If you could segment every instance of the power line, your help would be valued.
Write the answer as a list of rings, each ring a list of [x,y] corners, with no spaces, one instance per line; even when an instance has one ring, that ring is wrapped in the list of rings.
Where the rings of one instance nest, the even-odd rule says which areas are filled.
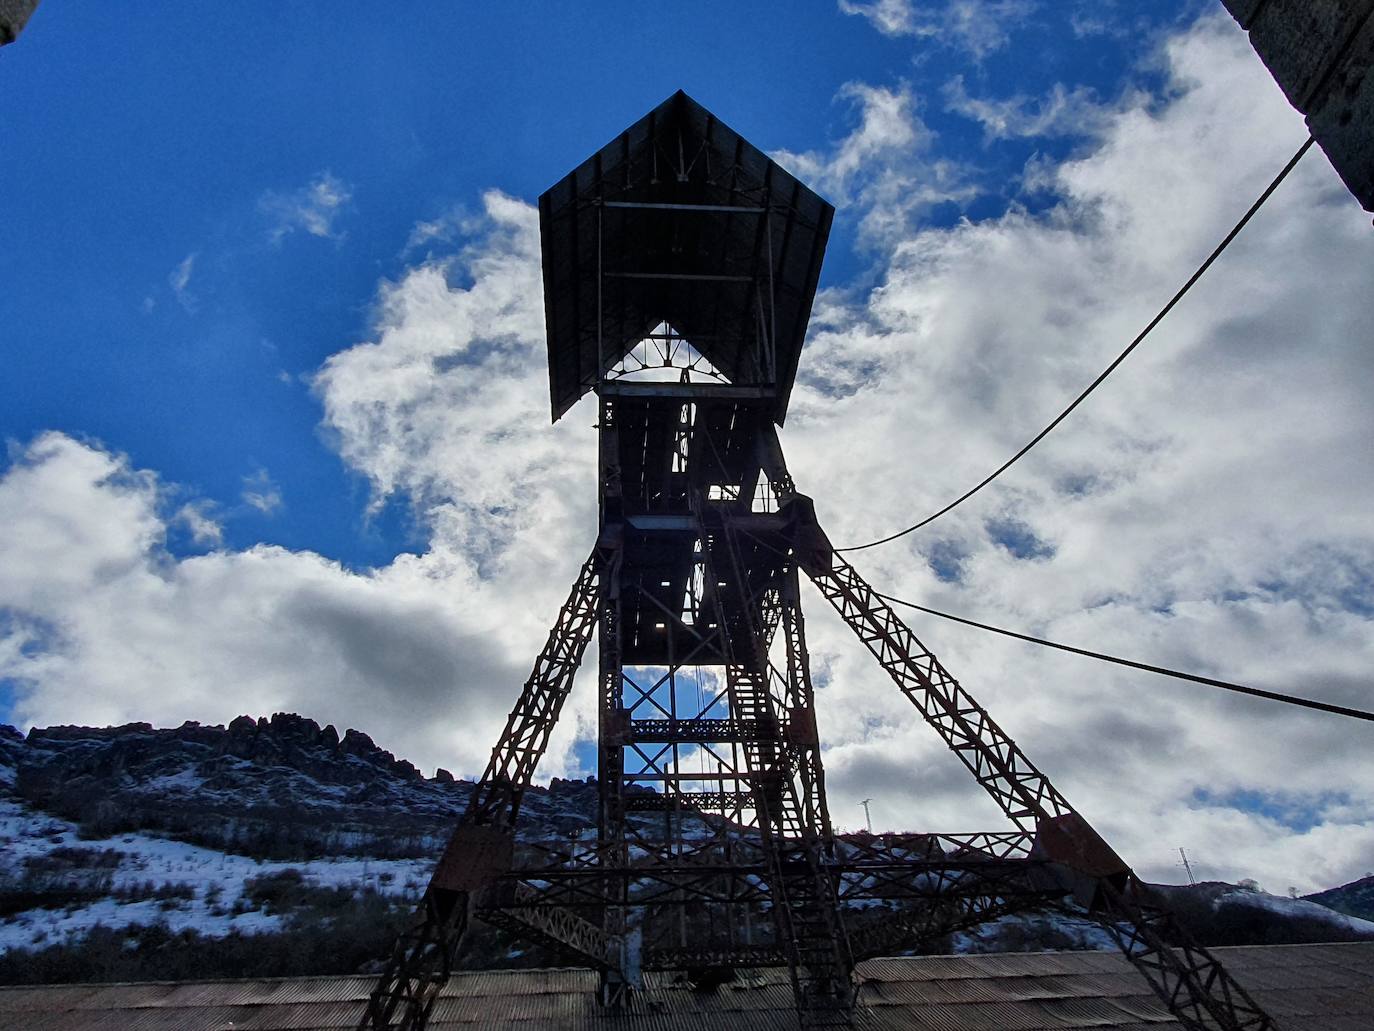
[[[1023,641],[1115,664],[1238,693],[1368,721],[1374,721],[1374,712],[1351,708],[1200,676],[1042,639],[960,617],[889,595],[876,592],[879,597],[891,603],[905,606],[941,618]]]
[[[1280,172],[1209,256],[1150,322],[1101,374],[1043,429],[1015,454],[975,486],[939,510],[911,526],[882,538],[859,545],[835,549],[839,552],[860,551],[890,542],[925,526],[944,515],[976,494],[1028,453],[1053,430],[1114,371],[1155,328],[1200,279],[1275,191],[1315,142],[1310,135]]]

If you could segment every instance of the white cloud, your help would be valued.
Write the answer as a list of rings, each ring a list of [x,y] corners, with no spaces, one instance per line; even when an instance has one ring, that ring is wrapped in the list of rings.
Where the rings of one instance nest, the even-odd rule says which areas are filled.
[[[306,186],[284,193],[269,190],[259,200],[259,209],[273,221],[268,235],[275,244],[291,233],[300,230],[318,238],[341,239],[343,235],[335,231],[335,222],[342,209],[352,198],[351,187],[327,171],[322,173]]]
[[[132,470],[126,458],[52,432],[35,440],[0,480],[0,613],[0,675],[19,684],[15,715],[22,724],[152,722],[174,725],[187,718],[224,722],[239,714],[293,711],[363,730],[418,763],[479,772],[538,643],[511,631],[502,618],[498,589],[481,583],[463,557],[441,546],[422,557],[403,555],[384,569],[354,574],[317,555],[264,545],[180,558],[166,552],[165,493],[153,475]],[[505,604],[529,609],[531,621],[550,620],[557,602],[545,591]],[[550,758],[548,773],[564,771],[567,740]]]
[[[841,207],[851,206],[864,211],[859,228],[862,238],[869,244],[889,244],[907,232],[912,219],[936,204],[953,199],[969,199],[976,191],[964,178],[963,169],[955,163],[930,157],[933,135],[920,118],[915,95],[906,83],[893,88],[848,82],[837,98],[849,104],[859,117],[854,130],[827,149],[801,152],[777,151],[771,156],[803,181]]]
[[[837,0],[842,13],[865,17],[882,34],[894,37],[905,36],[930,39],[967,50],[977,59],[1007,45],[1009,38],[1007,28],[1024,20],[1036,7],[1030,0],[946,0],[940,3],[927,3],[920,0]]]
[[[429,221],[421,221],[414,226],[402,250],[402,255],[409,255],[414,251],[429,244],[446,242],[452,239],[454,226],[450,220],[442,218]]]
[[[188,290],[197,256],[195,251],[186,256],[169,275],[168,279],[169,285],[178,303],[189,313],[194,313],[197,307],[196,297]],[[146,312],[151,310],[150,298],[146,298],[144,307]]]
[[[451,244],[481,231],[486,219],[485,212],[475,215],[463,205],[456,205],[449,211],[431,220],[421,220],[415,224],[401,252],[402,257],[410,256],[419,249]]]
[[[1359,384],[1368,383],[1374,303],[1363,284],[1372,246],[1363,217],[1322,158],[1306,161],[1228,254],[1140,351],[1046,443],[984,494],[920,533],[852,558],[882,588],[950,611],[1145,660],[1370,708],[1374,600],[1374,489],[1365,469],[1374,416]],[[1167,47],[1167,104],[1128,103],[1105,117],[1082,156],[1049,172],[1059,203],[1038,218],[1014,209],[1001,218],[908,234],[893,246],[885,281],[861,302],[832,294],[821,298],[784,439],[801,489],[814,484],[819,510],[837,545],[860,543],[910,523],[956,496],[1023,444],[1113,357],[1219,239],[1303,138],[1303,128],[1229,20],[1207,17]],[[1174,846],[1186,845],[1219,875],[1311,887],[1361,875],[1374,840],[1374,769],[1359,724],[1238,699],[1061,656],[913,616],[914,626],[1054,780],[1148,875],[1171,876]],[[833,809],[842,813],[870,794],[885,826],[998,825],[997,814],[831,616],[810,617],[813,657],[826,674],[820,714],[829,749]],[[1296,808],[1320,821],[1310,830],[1275,818]],[[1038,558],[1024,558],[1026,533],[1040,543]]]
[[[839,8],[844,14],[865,16],[882,34],[892,36],[910,35],[915,33],[916,11],[913,0],[872,0],[868,3],[851,0],[839,0]]]
[[[378,501],[400,490],[416,501],[448,538],[483,556],[528,548],[550,559],[565,545],[584,553],[590,546],[595,507],[594,449],[586,419],[574,415],[549,428],[537,214],[530,205],[493,191],[484,196],[485,219],[471,226],[482,238],[453,261],[428,261],[380,289],[375,342],[361,344],[330,357],[314,381],[325,410],[325,422],[347,462],[370,478]],[[475,282],[468,290],[449,285],[458,267]]]
[[[268,546],[176,558],[164,546],[170,521],[209,534],[208,515],[192,506],[164,515],[172,491],[106,449],[51,433],[31,443],[0,481],[0,612],[0,674],[21,684],[14,714],[24,724],[213,721],[286,710],[360,729],[423,767],[443,766],[472,776],[481,772],[508,710],[595,536],[594,434],[577,413],[549,428],[535,211],[529,205],[492,192],[463,252],[448,261],[422,264],[379,291],[374,340],[336,353],[314,379],[326,412],[326,428],[347,460],[370,479],[378,498],[404,492],[431,533],[424,555],[403,555],[379,569],[353,573],[318,555]],[[594,693],[584,686],[575,692],[540,773],[546,776],[575,772],[570,747],[590,725]],[[269,509],[279,492],[265,471],[244,481]],[[472,280],[469,288],[448,286],[450,278]]]
[[[1142,95],[1129,95],[1116,105],[1104,105],[1090,87],[1069,87],[1057,82],[1044,97],[1032,98],[1019,94],[1001,99],[977,98],[969,94],[962,75],[956,77],[946,84],[943,93],[947,109],[981,123],[989,140],[1029,137],[1096,136],[1108,127],[1110,121],[1121,109],[1141,105],[1149,99]]]
[[[240,496],[243,502],[265,515],[270,515],[279,509],[283,503],[280,489],[265,469],[259,469],[253,475],[243,477],[243,489]]]
[[[331,438],[380,498],[403,495],[431,532],[426,552],[356,573],[320,557],[267,546],[177,559],[166,552],[162,488],[117,455],[54,433],[38,439],[0,481],[0,607],[10,612],[0,642],[0,675],[20,680],[19,718],[33,723],[210,720],[287,708],[362,729],[419,763],[477,772],[595,530],[594,412],[585,405],[548,427],[536,218],[531,205],[491,192],[463,250],[450,260],[428,260],[380,287],[372,339],[333,355],[314,378]],[[1315,151],[1158,333],[1055,435],[990,490],[923,532],[854,559],[877,586],[942,608],[1136,658],[1368,707],[1374,652],[1374,481],[1368,476],[1371,242],[1365,217]],[[1023,443],[1116,353],[1215,243],[1302,138],[1304,129],[1233,24],[1208,17],[1168,44],[1163,98],[1110,111],[1074,161],[1038,169],[1060,200],[1047,211],[913,230],[900,192],[868,185],[873,163],[898,183],[930,158],[904,91],[852,86],[862,125],[833,149],[788,159],[802,175],[829,176],[856,208],[888,209],[884,280],[868,296],[821,295],[784,439],[795,476],[839,545],[871,539],[942,505]],[[1191,687],[913,617],[913,625],[1070,799],[1149,877],[1174,877],[1178,844],[1215,876],[1307,890],[1360,876],[1374,847],[1374,764],[1362,725]],[[833,813],[857,826],[859,798],[873,796],[876,826],[953,830],[1003,826],[993,807],[813,591],[806,599]],[[542,774],[561,772],[595,699],[584,674]]]
[[[1074,0],[1075,9],[1069,12],[1068,19],[1070,29],[1077,38],[1106,37],[1139,39],[1154,35],[1157,29],[1152,26],[1150,17],[1153,11],[1127,0],[1124,5],[1121,0]]]
[[[210,506],[204,503],[188,503],[178,509],[173,520],[184,525],[195,543],[216,547],[222,543],[223,535],[221,526],[210,514]]]
[[[893,164],[893,158],[908,160],[927,147],[932,136],[915,111],[915,99],[908,85],[892,89],[851,82],[841,88],[840,97],[852,104],[859,114],[859,125],[828,152],[814,151],[798,153],[783,151],[773,155],[816,189],[834,195],[842,203],[851,202],[850,189],[870,166],[876,163]]]

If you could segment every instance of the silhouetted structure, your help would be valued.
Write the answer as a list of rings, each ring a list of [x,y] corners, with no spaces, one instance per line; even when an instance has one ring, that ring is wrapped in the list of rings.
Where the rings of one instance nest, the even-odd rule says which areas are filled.
[[[40,0],[0,0],[0,45],[11,43],[17,38],[37,6]]]
[[[1349,188],[1366,210],[1374,211],[1374,75],[1369,74],[1374,58],[1374,0],[1221,0],[1250,36],[1251,42],[1293,106],[1303,113],[1311,132]]]
[[[1061,904],[1071,896],[1099,918],[1181,1022],[1188,1028],[1257,1029],[1274,1026],[1206,951],[1188,942],[1156,898],[830,544],[788,472],[775,430],[784,418],[833,213],[826,203],[683,93],[674,94],[540,197],[552,410],[556,420],[590,390],[599,396],[601,532],[511,715],[465,818],[439,861],[414,926],[402,939],[368,1006],[362,1027],[422,1027],[451,969],[464,928],[475,915],[599,970],[601,1003],[615,1006],[642,984],[643,971],[678,970],[703,988],[730,980],[739,967],[786,967],[803,1023],[846,1023],[852,1014],[854,962],[908,948],[1013,911]],[[834,835],[828,816],[799,591],[804,572],[1009,817],[1012,829],[974,834]],[[515,844],[515,816],[593,632],[599,639],[599,825],[597,841]]]

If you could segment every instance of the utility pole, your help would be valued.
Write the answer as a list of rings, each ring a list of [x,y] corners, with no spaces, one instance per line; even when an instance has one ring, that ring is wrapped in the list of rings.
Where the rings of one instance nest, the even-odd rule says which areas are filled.
[[[1184,867],[1188,877],[1190,885],[1196,885],[1196,881],[1187,856],[1183,847],[1179,847],[1179,851],[1183,867]]]
[[[870,797],[860,801],[865,811],[866,824],[868,833],[871,834],[872,830],[871,817],[869,809],[869,805],[872,800]]]

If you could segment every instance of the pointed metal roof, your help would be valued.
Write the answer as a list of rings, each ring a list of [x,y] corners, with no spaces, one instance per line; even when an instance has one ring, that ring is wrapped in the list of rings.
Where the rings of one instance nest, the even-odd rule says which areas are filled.
[[[810,313],[834,208],[680,90],[647,114],[543,194],[539,200],[552,412],[555,421],[655,327],[666,322],[731,382],[770,388],[777,423],[783,419]]]

